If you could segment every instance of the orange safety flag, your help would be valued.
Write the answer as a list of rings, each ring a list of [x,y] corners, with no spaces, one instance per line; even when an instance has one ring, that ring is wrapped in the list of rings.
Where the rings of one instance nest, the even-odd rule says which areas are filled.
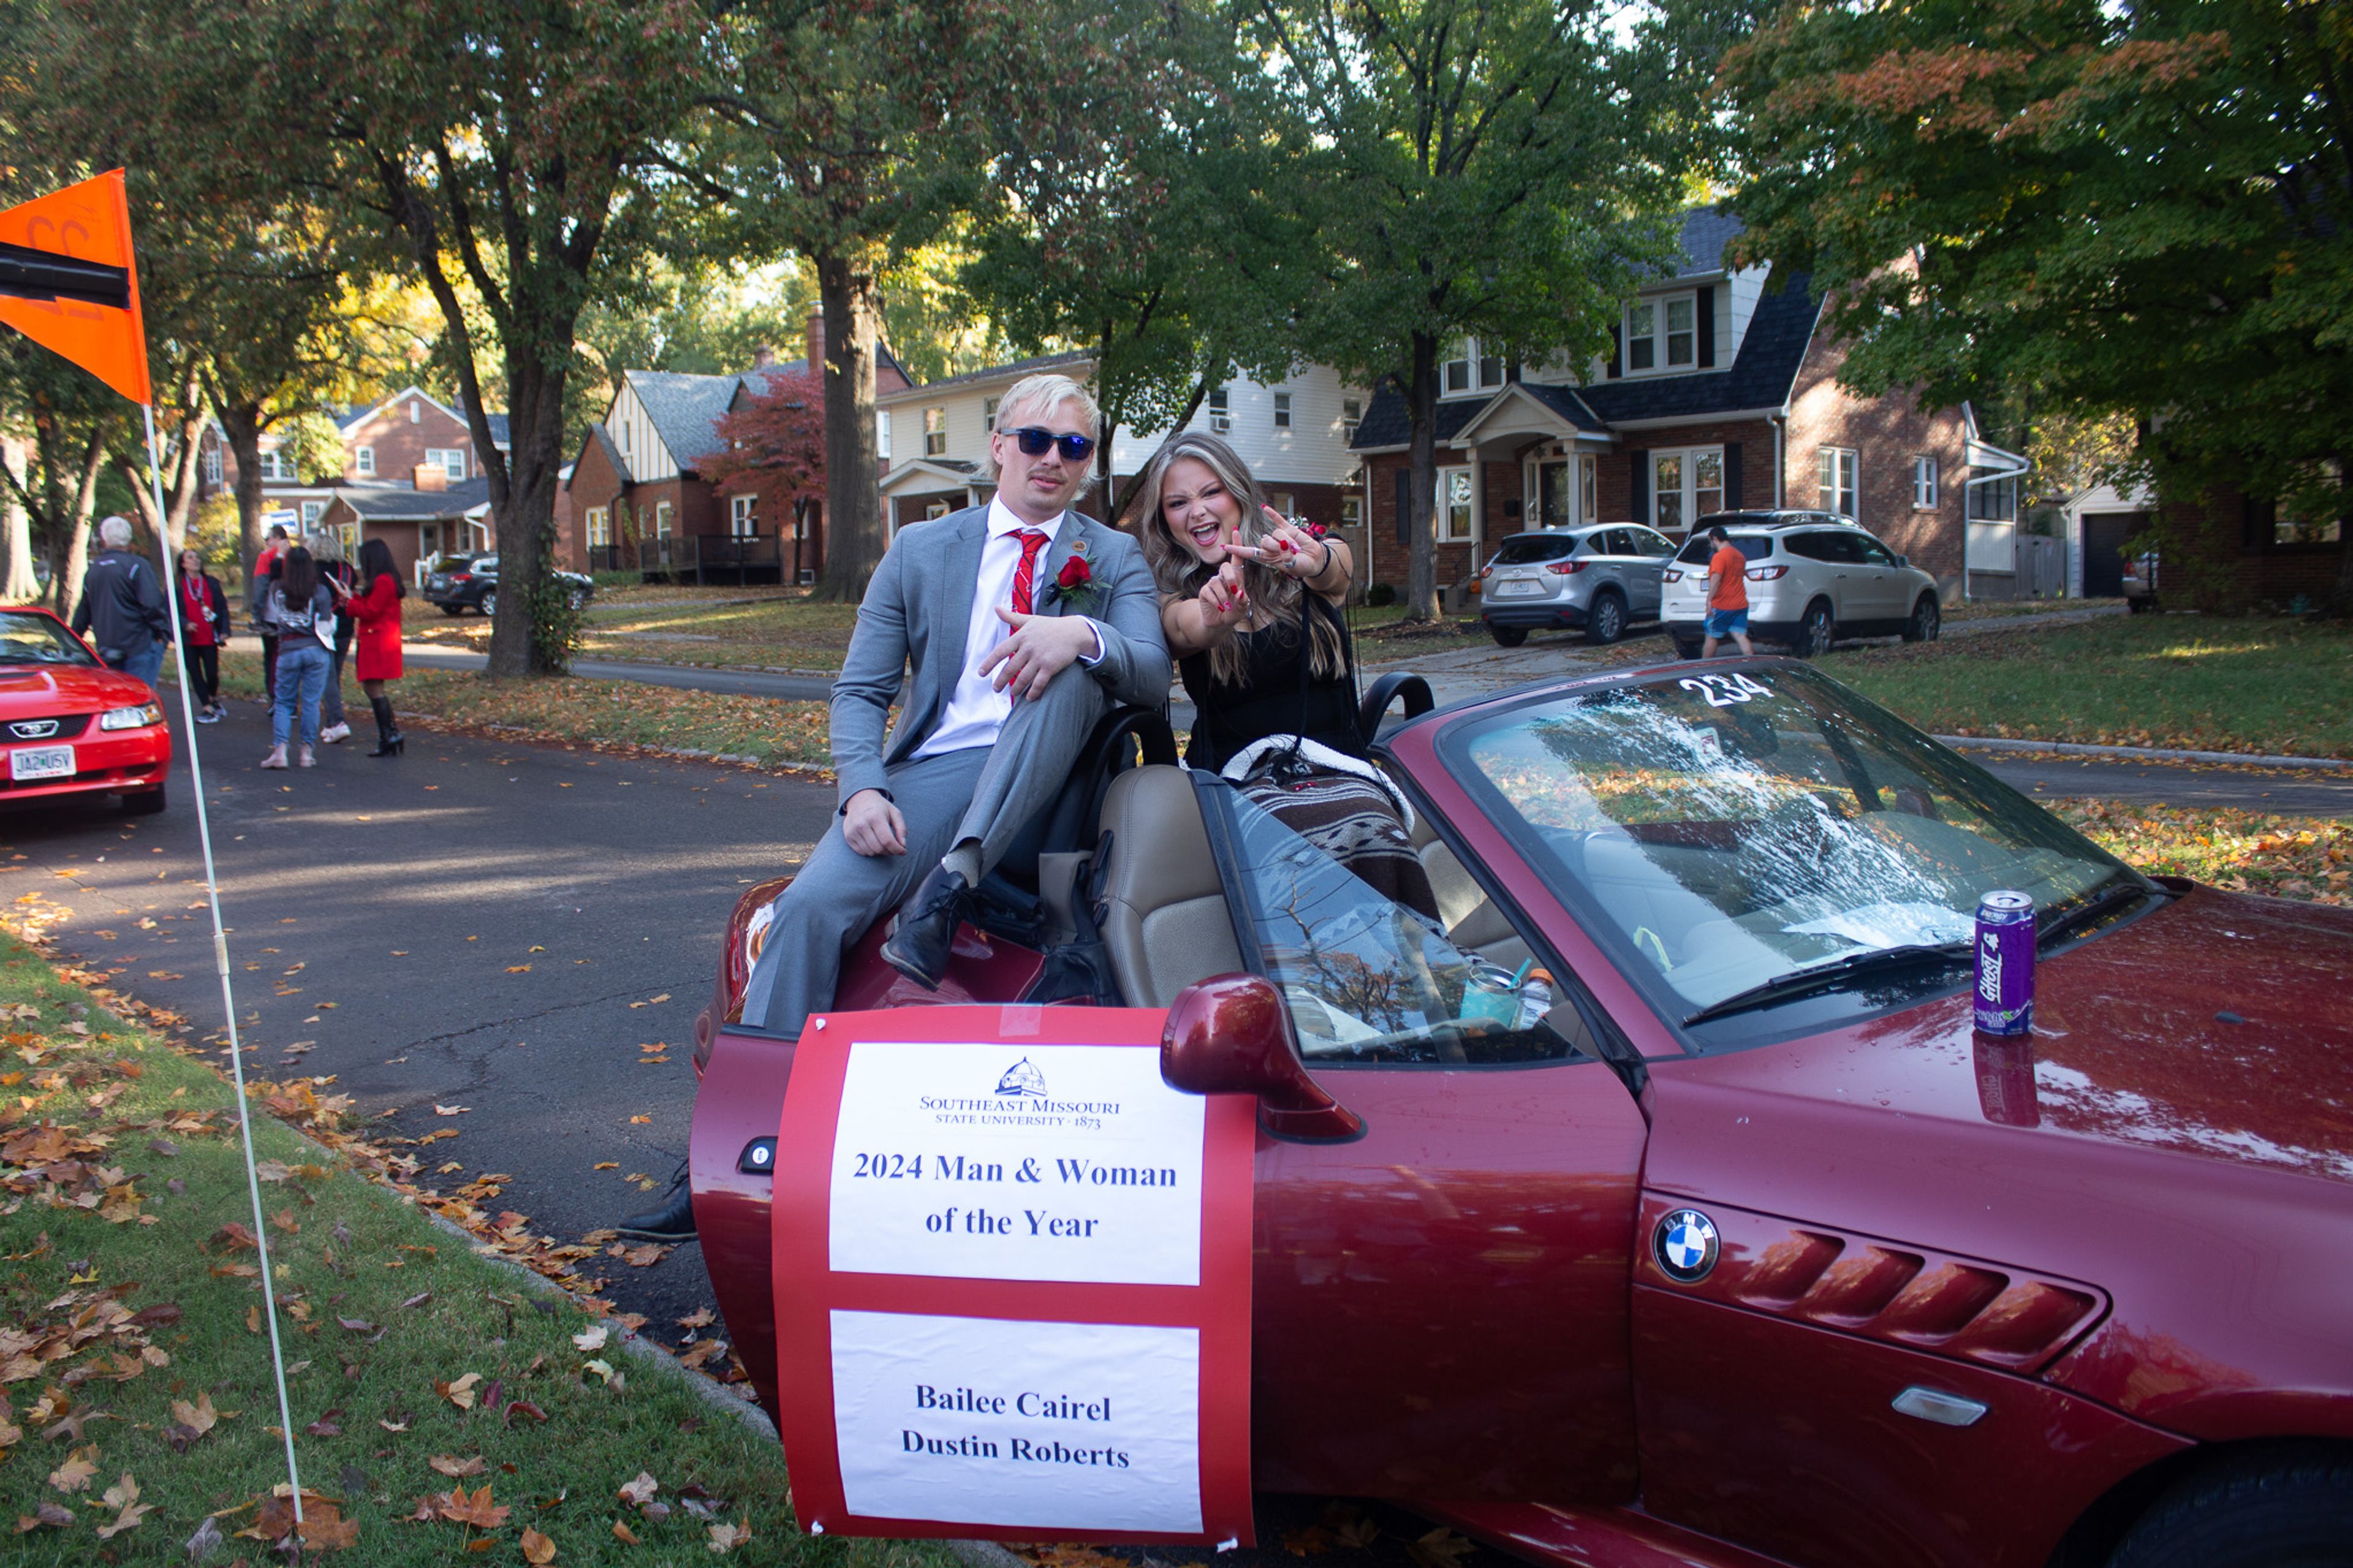
[[[137,285],[123,170],[118,169],[0,213],[0,320],[77,364],[135,403],[152,404],[152,392]],[[95,302],[110,297],[124,302],[116,304]],[[49,260],[75,265],[43,267]]]

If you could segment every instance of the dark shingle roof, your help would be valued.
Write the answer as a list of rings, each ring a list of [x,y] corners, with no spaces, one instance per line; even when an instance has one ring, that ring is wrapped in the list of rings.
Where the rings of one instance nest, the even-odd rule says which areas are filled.
[[[667,449],[682,468],[692,468],[697,458],[715,451],[721,444],[713,427],[717,419],[726,413],[738,389],[746,385],[746,378],[741,374],[708,375],[631,369],[625,374]]]
[[[479,477],[449,485],[445,491],[429,491],[399,485],[345,485],[337,487],[334,493],[365,519],[379,521],[432,521],[461,518],[490,501],[489,481]]]
[[[1603,432],[1609,429],[1606,422],[1596,413],[1583,395],[1575,387],[1529,383],[1523,384],[1525,391],[1581,430]]]
[[[613,439],[607,427],[602,422],[594,422],[589,427],[589,436],[580,454],[585,457],[587,445],[592,444],[600,448],[617,477],[625,487],[634,482],[627,460]]]
[[[484,416],[495,447],[506,450],[511,446],[510,425],[509,416],[504,413],[486,413]]]
[[[1359,449],[1404,446],[1410,438],[1410,416],[1404,396],[1389,383],[1380,384],[1360,422],[1350,447]],[[1438,444],[1447,445],[1474,414],[1486,406],[1489,399],[1440,400],[1436,410]]]
[[[945,377],[888,395],[892,399],[911,398],[920,394],[955,389],[984,380],[1050,371],[1089,361],[1092,356],[1084,350],[1038,356]]]
[[[1778,291],[1769,289],[1759,298],[1733,366],[1721,372],[1607,381],[1580,389],[1585,399],[1602,418],[1613,424],[1629,420],[1704,416],[1725,412],[1778,406],[1787,400],[1816,321],[1819,305],[1803,273],[1788,277]]]
[[[1727,243],[1746,227],[1740,219],[1719,207],[1691,208],[1684,213],[1680,238],[1681,262],[1676,275],[1683,278],[1725,270],[1723,253]]]

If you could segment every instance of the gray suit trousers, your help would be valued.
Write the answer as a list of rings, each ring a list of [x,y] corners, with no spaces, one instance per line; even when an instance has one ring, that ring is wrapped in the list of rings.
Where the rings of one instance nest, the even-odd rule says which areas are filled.
[[[776,916],[745,990],[744,1021],[797,1041],[808,1016],[831,1007],[844,952],[886,912],[903,902],[948,850],[969,838],[980,841],[984,871],[997,865],[1026,824],[1058,795],[1072,773],[1081,748],[1109,705],[1103,689],[1087,669],[1075,664],[1060,673],[1038,700],[1017,702],[995,745],[911,759],[888,770],[889,790],[906,825],[906,854],[864,857],[846,845],[838,816],[793,881],[771,906]]]

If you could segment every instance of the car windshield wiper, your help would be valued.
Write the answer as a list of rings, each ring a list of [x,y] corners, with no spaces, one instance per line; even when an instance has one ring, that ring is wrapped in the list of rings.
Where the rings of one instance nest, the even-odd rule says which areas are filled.
[[[2091,897],[2037,931],[2036,947],[2039,952],[2128,901],[2164,895],[2136,884],[2127,882],[2113,886]]]
[[[1689,1026],[1834,985],[1857,975],[1933,963],[1954,965],[1967,962],[1972,954],[1971,941],[1933,944],[1908,944],[1854,953],[1777,977],[1705,1006],[1683,1019],[1683,1026]]]

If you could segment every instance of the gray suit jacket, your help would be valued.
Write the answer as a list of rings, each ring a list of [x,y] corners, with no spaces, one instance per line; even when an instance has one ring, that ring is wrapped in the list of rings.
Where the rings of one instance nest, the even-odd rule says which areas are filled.
[[[885,768],[903,762],[927,738],[945,710],[962,669],[988,512],[982,506],[901,528],[866,590],[842,669],[830,698],[830,742],[841,804],[864,788],[887,788]],[[1082,540],[1096,592],[1082,610],[1057,599],[1040,605],[1040,614],[1086,614],[1101,634],[1104,657],[1090,671],[1112,701],[1157,709],[1166,702],[1172,668],[1161,626],[1158,591],[1135,540],[1073,511],[1045,558],[1040,584],[1052,584]],[[889,708],[899,698],[910,666],[913,681],[886,751],[884,738]]]

